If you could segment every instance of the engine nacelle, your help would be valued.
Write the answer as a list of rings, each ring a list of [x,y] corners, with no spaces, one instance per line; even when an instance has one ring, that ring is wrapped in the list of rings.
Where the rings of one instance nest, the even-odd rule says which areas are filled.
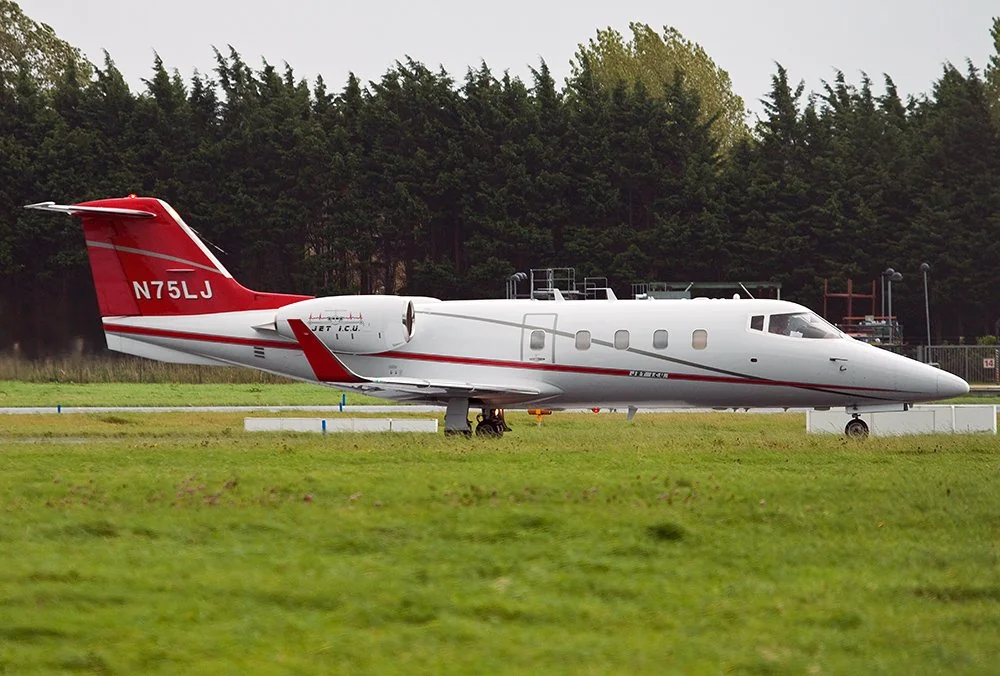
[[[315,298],[287,305],[277,311],[275,319],[276,330],[283,336],[295,338],[287,320],[300,319],[333,351],[348,354],[373,354],[395,349],[407,343],[413,335],[414,325],[414,302],[433,301],[437,299],[379,295],[354,295]]]

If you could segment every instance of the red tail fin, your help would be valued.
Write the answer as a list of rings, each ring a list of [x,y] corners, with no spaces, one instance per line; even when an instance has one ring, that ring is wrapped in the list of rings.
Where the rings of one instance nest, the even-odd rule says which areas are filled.
[[[293,295],[255,292],[240,285],[169,205],[155,198],[130,197],[100,200],[73,205],[37,204],[28,208],[63,212],[81,217],[92,271],[102,316],[163,315],[187,315],[276,308],[310,297]]]

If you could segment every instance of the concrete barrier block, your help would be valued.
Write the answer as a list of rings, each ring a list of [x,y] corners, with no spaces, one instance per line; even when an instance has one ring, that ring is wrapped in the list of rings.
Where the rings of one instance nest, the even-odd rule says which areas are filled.
[[[438,419],[420,419],[406,418],[404,419],[391,419],[391,427],[393,432],[409,432],[436,433],[438,430]]]
[[[318,418],[275,418],[244,418],[244,429],[249,432],[260,431],[283,431],[306,432],[322,432],[322,419]]]
[[[244,421],[244,428],[246,432],[283,431],[319,433],[353,432],[360,433],[383,432],[423,432],[436,433],[438,429],[438,419],[418,419],[408,418],[402,419],[380,418],[298,418],[268,417],[258,418],[246,417]]]
[[[931,434],[936,432],[935,425],[935,412],[930,410],[921,410],[913,409],[909,411],[887,412],[873,413],[870,425],[870,431],[873,436],[896,436],[912,434]],[[946,432],[951,430],[942,430]]]
[[[955,433],[955,406],[951,405],[922,405],[919,407],[914,407],[922,411],[932,411],[934,415],[934,431],[940,433]]]
[[[843,434],[845,426],[851,416],[845,413],[843,409],[825,410],[806,410],[806,429],[807,433],[816,434]],[[871,414],[866,414],[859,417],[868,424],[871,429]]]
[[[358,432],[387,432],[391,431],[391,419],[385,418],[353,418],[346,421],[354,424],[351,431]],[[340,421],[331,421],[335,423]]]
[[[997,433],[997,407],[993,405],[918,405],[909,410],[861,414],[860,418],[866,422],[872,436],[893,436],[909,434]],[[841,408],[828,411],[807,410],[807,433],[817,433],[843,434],[845,424],[853,417]]]
[[[997,434],[997,405],[964,405],[962,406],[954,406],[954,431],[959,432],[972,432]]]

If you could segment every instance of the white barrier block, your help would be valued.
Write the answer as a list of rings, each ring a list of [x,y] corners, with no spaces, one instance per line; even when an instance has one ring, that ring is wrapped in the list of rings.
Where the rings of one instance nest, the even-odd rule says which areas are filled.
[[[406,418],[404,419],[391,419],[391,428],[393,432],[419,432],[436,433],[438,430],[438,419],[420,419]]]
[[[378,432],[423,432],[436,433],[438,429],[438,419],[418,419],[408,418],[402,419],[380,418],[293,418],[276,417],[258,418],[246,417],[244,421],[244,430],[248,432],[279,431],[322,433],[349,432],[363,433]]]
[[[870,431],[873,436],[897,436],[911,434],[930,434],[935,433],[935,412],[931,410],[921,410],[913,409],[908,411],[881,412],[872,414],[872,421],[870,425]]]
[[[997,407],[993,405],[963,405],[954,407],[954,430],[959,433],[973,432],[997,434]]]
[[[922,405],[918,407],[914,407],[914,410],[931,411],[934,413],[934,431],[940,433],[953,433],[956,431],[955,424],[955,406],[951,405]]]
[[[353,424],[350,431],[357,432],[387,432],[391,431],[391,421],[387,418],[354,418],[344,420],[344,422]],[[339,420],[332,420],[329,422],[342,422]]]
[[[868,425],[872,436],[893,436],[909,434],[997,433],[997,407],[993,405],[919,405],[908,411],[894,411],[862,414],[860,418]],[[807,433],[843,434],[845,425],[853,417],[841,408],[827,411],[807,411]]]
[[[843,409],[835,409],[831,410],[806,410],[806,432],[813,434],[843,434],[847,421],[852,417],[845,413]],[[859,417],[871,428],[871,414],[864,414]]]
[[[323,419],[317,418],[297,418],[290,417],[286,418],[244,418],[244,427],[245,431],[283,431],[306,432],[322,432],[322,425]]]

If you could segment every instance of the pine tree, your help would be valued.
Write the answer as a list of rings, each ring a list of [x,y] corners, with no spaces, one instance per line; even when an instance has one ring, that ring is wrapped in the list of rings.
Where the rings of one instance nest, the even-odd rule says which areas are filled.
[[[992,333],[994,321],[1000,316],[1000,305],[993,292],[993,269],[1000,253],[995,234],[1000,223],[1000,135],[992,123],[983,79],[971,63],[964,75],[953,66],[947,66],[934,88],[933,98],[920,101],[913,114],[915,137],[911,189],[917,209],[912,225],[904,232],[897,250],[907,269],[916,270],[922,261],[932,265],[934,283],[931,288],[934,309],[944,336],[972,336]],[[914,293],[901,299],[903,310],[910,316],[921,316],[916,308],[919,296]]]
[[[727,181],[731,191],[727,201],[727,218],[742,235],[738,243],[732,271],[738,279],[777,281],[785,286],[784,296],[811,303],[818,297],[817,272],[813,267],[810,221],[812,202],[810,195],[809,139],[817,134],[815,103],[809,103],[803,112],[799,105],[805,87],[801,83],[793,89],[789,83],[787,71],[779,64],[772,78],[772,88],[764,102],[765,117],[759,121],[755,132],[760,141],[738,147],[729,166]]]
[[[984,73],[986,98],[995,124],[1000,130],[1000,17],[994,17],[990,33],[993,40],[994,52],[990,57]]]

